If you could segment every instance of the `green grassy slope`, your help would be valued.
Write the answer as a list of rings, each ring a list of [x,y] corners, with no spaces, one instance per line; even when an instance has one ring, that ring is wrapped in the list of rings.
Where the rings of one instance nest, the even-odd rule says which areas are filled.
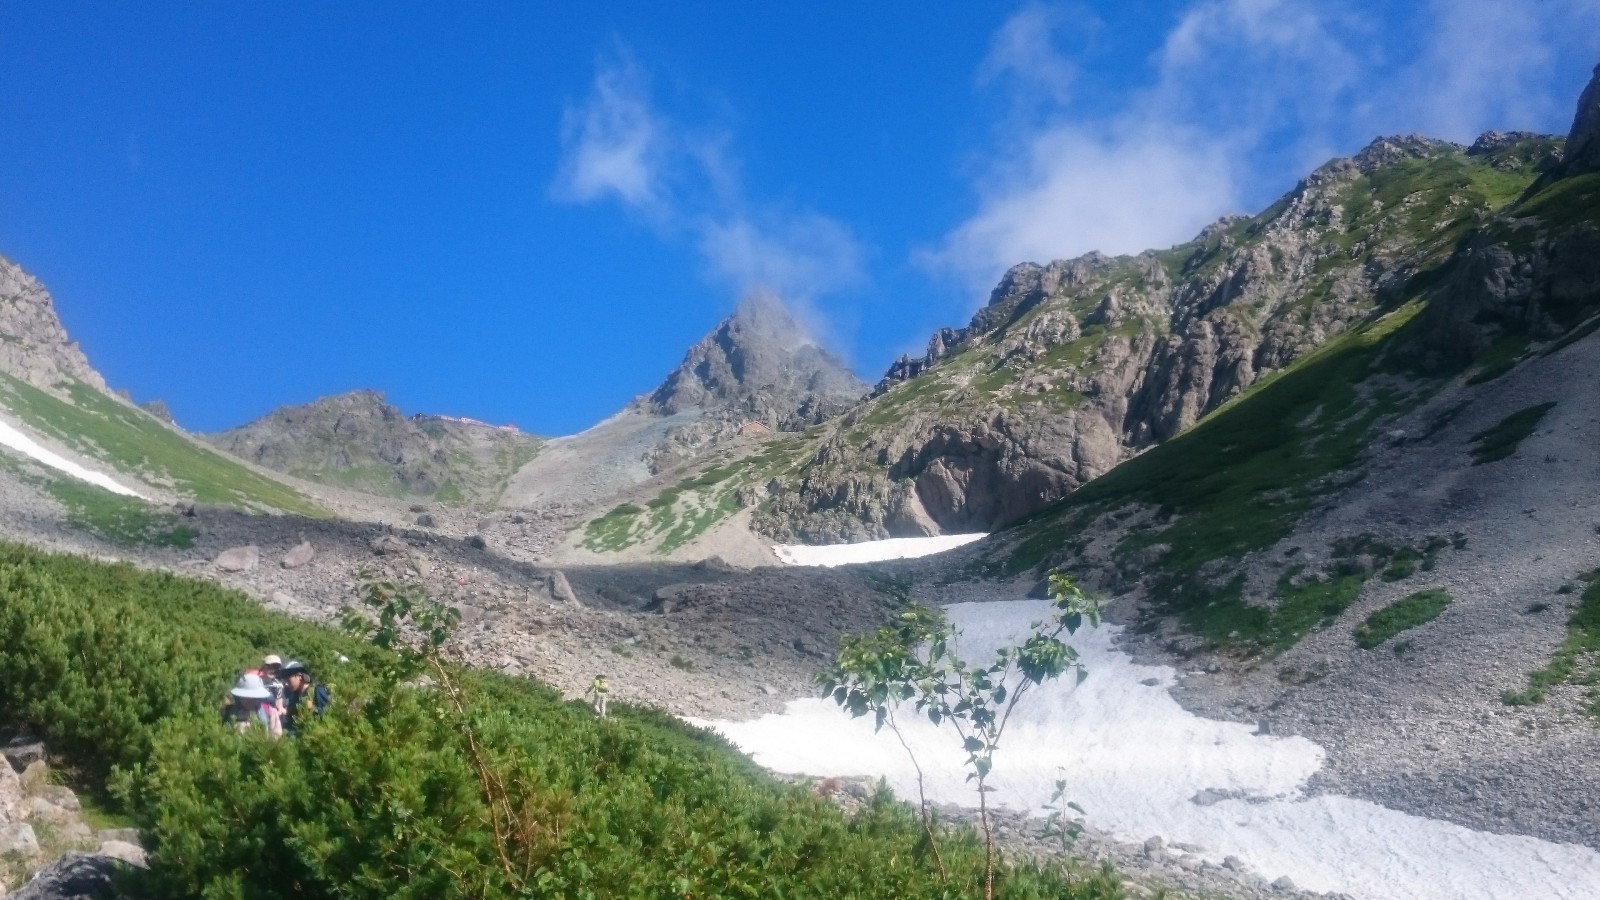
[[[606,722],[536,682],[471,671],[457,673],[463,692],[460,712],[438,692],[404,680],[392,656],[329,629],[264,611],[243,595],[203,582],[0,544],[0,719],[27,723],[77,764],[89,787],[109,780],[115,801],[140,824],[151,868],[137,886],[139,896],[229,898],[499,898],[516,896],[618,898],[924,897],[954,899],[976,896],[983,850],[970,831],[953,834],[940,845],[949,879],[940,879],[910,808],[883,798],[849,814],[811,789],[771,780],[719,738],[656,711],[619,704]],[[333,690],[334,705],[293,741],[233,734],[218,722],[216,705],[237,671],[269,650],[305,659]],[[1097,870],[1068,875],[1024,864],[1002,870],[997,895],[1010,900],[1122,897],[1120,878]],[[480,778],[485,770],[501,779],[530,838],[498,855]]]
[[[277,510],[321,517],[328,514],[303,495],[173,431],[146,414],[122,404],[79,382],[65,386],[71,403],[0,372],[0,404],[31,427],[117,470],[151,484],[165,485],[200,502],[232,505],[249,509]]]

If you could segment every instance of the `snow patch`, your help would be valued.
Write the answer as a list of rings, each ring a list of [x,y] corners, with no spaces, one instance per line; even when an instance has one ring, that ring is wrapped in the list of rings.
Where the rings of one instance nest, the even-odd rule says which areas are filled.
[[[1302,888],[1380,900],[1494,900],[1525,897],[1600,898],[1600,854],[1587,847],[1477,831],[1339,795],[1306,796],[1305,785],[1326,759],[1323,749],[1306,738],[1258,735],[1247,725],[1203,719],[1184,710],[1168,693],[1177,676],[1171,667],[1139,665],[1114,646],[1115,626],[1081,630],[1071,638],[1090,674],[1080,686],[1070,678],[1041,687],[1019,706],[996,759],[992,802],[1042,816],[1057,779],[1066,779],[1068,796],[1085,808],[1089,823],[1133,844],[1152,836],[1201,848],[1194,855],[1218,864],[1232,854],[1269,881],[1286,875]],[[769,769],[802,775],[883,777],[902,798],[916,797],[916,772],[892,733],[875,734],[870,719],[852,719],[829,700],[803,699],[787,703],[785,712],[747,722],[707,722]],[[968,660],[987,660],[999,646],[1015,642],[1050,610],[1044,600],[953,604],[947,612],[961,633],[961,652]],[[977,806],[953,731],[939,729],[905,706],[896,718],[924,768],[930,801]],[[805,548],[820,565],[868,561],[865,543],[831,548]]]
[[[987,533],[978,533],[916,538],[901,538],[846,544],[818,546],[804,545],[775,545],[773,549],[780,560],[788,565],[833,567],[843,565],[922,557],[950,550],[987,537]]]
[[[102,473],[88,469],[41,446],[33,439],[8,423],[0,421],[0,445],[21,453],[43,464],[120,495],[146,499],[143,495],[123,486]]]

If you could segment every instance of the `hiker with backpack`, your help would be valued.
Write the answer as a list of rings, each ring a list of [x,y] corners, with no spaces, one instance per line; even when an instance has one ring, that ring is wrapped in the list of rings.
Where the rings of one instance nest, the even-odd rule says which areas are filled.
[[[283,729],[286,734],[297,735],[299,727],[305,720],[300,716],[309,709],[313,716],[321,717],[330,702],[329,690],[324,685],[314,682],[307,666],[298,660],[292,660],[283,666],[280,672],[284,684],[283,697]]]
[[[605,674],[600,674],[595,677],[587,693],[591,696],[593,707],[599,718],[605,719],[607,715],[607,705],[609,690]]]

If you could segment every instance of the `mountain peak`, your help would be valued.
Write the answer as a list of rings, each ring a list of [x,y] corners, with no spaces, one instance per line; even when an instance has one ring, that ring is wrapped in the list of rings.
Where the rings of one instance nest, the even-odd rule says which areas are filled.
[[[796,430],[840,412],[866,395],[867,388],[842,361],[819,345],[778,297],[768,292],[754,292],[743,297],[731,315],[691,348],[680,365],[645,401],[648,408],[665,415],[692,409],[732,412],[779,430]]]

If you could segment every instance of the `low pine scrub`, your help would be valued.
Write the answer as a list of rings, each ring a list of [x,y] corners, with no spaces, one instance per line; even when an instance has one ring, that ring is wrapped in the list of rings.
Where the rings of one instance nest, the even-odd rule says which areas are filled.
[[[402,657],[337,631],[264,611],[244,596],[207,583],[0,543],[0,716],[28,723],[79,764],[87,781],[106,780],[123,809],[139,823],[150,852],[150,869],[139,891],[150,896],[224,898],[420,898],[545,896],[583,898],[972,897],[983,872],[983,845],[967,830],[940,842],[947,878],[934,867],[915,811],[882,795],[851,815],[809,790],[772,781],[719,738],[652,710],[617,704],[604,722],[538,683],[452,667],[444,681],[419,681],[396,663]],[[333,690],[335,704],[291,741],[235,734],[218,721],[217,706],[237,669],[268,650],[304,658]],[[1120,879],[1108,872],[1065,873],[1021,864],[1000,870],[996,896],[1011,898],[1120,898]]]

